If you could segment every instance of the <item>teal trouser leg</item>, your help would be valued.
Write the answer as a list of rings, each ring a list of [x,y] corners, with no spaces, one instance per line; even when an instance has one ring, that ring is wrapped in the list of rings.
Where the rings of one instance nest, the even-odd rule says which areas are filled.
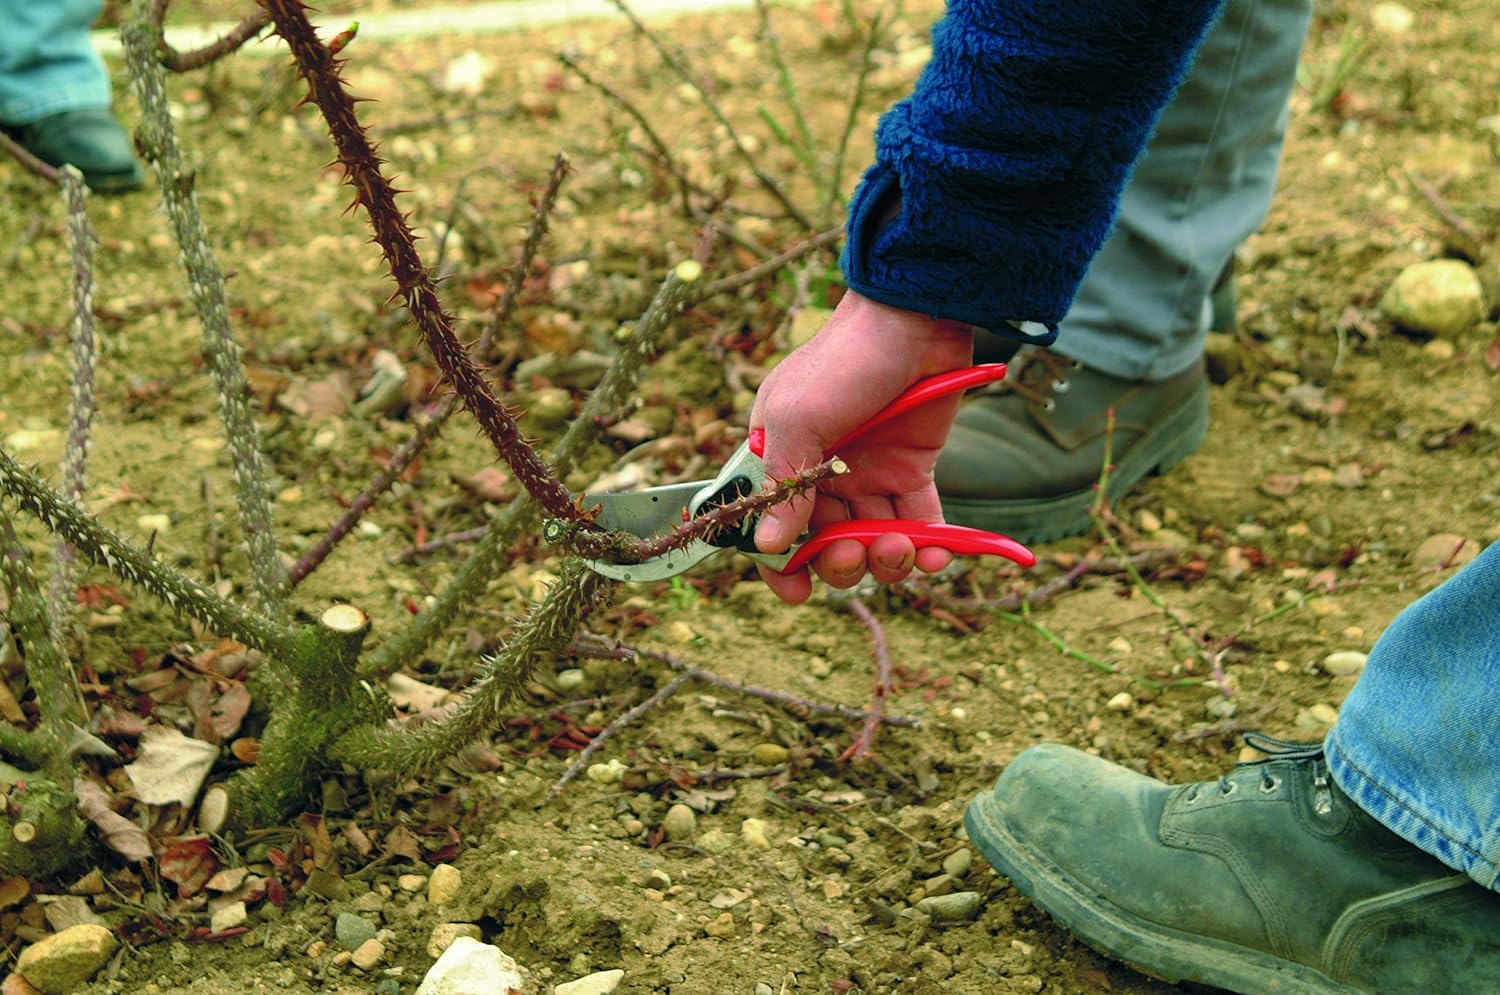
[[[101,8],[101,0],[0,0],[0,124],[24,125],[63,111],[110,108],[111,88],[104,65],[91,46],[88,29]]]
[[[1163,380],[1187,368],[1200,355],[1208,322],[1208,297],[1214,281],[1238,244],[1256,229],[1264,218],[1274,189],[1286,123],[1286,106],[1311,14],[1311,0],[1228,0],[1220,19],[1203,42],[1192,71],[1166,110],[1124,193],[1114,233],[1093,262],[1052,350],[1122,379]]]

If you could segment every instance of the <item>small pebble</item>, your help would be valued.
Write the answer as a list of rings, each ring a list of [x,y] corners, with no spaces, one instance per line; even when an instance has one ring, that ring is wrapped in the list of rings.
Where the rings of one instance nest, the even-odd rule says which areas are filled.
[[[373,968],[383,959],[385,951],[383,943],[378,938],[371,938],[356,949],[351,956],[351,962],[356,966],[364,970],[369,970]]]
[[[680,802],[670,807],[662,821],[662,829],[667,839],[676,842],[691,840],[696,833],[696,816],[692,809]]]
[[[248,914],[245,902],[237,901],[217,910],[212,916],[210,923],[210,930],[214,933],[220,933],[241,925],[246,921]]]
[[[736,936],[735,922],[732,913],[725,911],[703,927],[705,933],[710,936],[727,939]]]
[[[775,995],[775,991],[772,986],[763,982],[758,982],[755,987],[755,995]]]
[[[433,927],[426,949],[428,956],[437,958],[460,937],[467,937],[477,941],[482,940],[482,933],[477,925],[470,923],[440,923]]]
[[[1107,709],[1119,712],[1127,712],[1134,708],[1135,704],[1135,698],[1128,692],[1122,691],[1111,697],[1106,704]]]
[[[440,864],[433,868],[427,887],[427,897],[430,904],[434,906],[446,905],[456,898],[462,885],[462,876],[458,869],[450,864]]]
[[[377,892],[370,891],[356,897],[351,904],[354,911],[361,913],[380,913],[384,908],[386,899]]]
[[[939,896],[925,897],[915,904],[917,909],[937,920],[954,921],[972,918],[977,912],[982,902],[981,894],[971,891],[964,891]]]
[[[1353,676],[1361,672],[1365,665],[1367,658],[1367,654],[1356,651],[1338,651],[1325,656],[1320,664],[1325,673],[1336,676]]]
[[[648,873],[643,881],[642,886],[664,892],[672,886],[672,879],[667,873],[659,869],[653,869]]]
[[[767,824],[762,820],[754,818],[746,818],[742,824],[741,835],[745,842],[753,848],[763,850],[770,849],[771,845],[766,834]]]
[[[586,682],[586,676],[583,670],[576,668],[568,668],[558,672],[556,676],[556,682],[559,689],[566,691],[576,690]]]
[[[762,743],[752,749],[750,757],[753,763],[764,766],[773,766],[786,762],[789,756],[789,750],[783,745],[772,743]]]
[[[617,758],[611,758],[607,763],[595,763],[588,766],[586,772],[587,779],[600,784],[615,784],[620,782],[629,767]]]
[[[967,876],[972,866],[972,852],[966,846],[951,853],[942,861],[943,871],[955,880],[961,880]]]
[[[350,912],[339,913],[335,923],[335,935],[342,947],[346,950],[353,951],[369,940],[374,938],[378,931],[376,925],[360,915]]]
[[[554,995],[608,995],[616,990],[624,976],[625,972],[621,968],[593,973],[570,982],[559,984],[554,988]]]
[[[419,874],[404,874],[397,877],[397,885],[401,890],[414,893],[421,890],[425,885],[427,880],[426,876]]]

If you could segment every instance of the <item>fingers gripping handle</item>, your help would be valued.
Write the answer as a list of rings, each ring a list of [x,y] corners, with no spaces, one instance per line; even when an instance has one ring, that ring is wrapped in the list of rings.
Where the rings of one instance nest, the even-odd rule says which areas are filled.
[[[854,539],[867,548],[882,534],[897,532],[907,535],[918,549],[938,547],[959,555],[1000,555],[1027,569],[1035,564],[1037,558],[1026,546],[1006,536],[961,526],[902,519],[866,519],[845,522],[822,528],[798,547],[781,572],[791,574],[806,565],[830,544],[841,539]]]

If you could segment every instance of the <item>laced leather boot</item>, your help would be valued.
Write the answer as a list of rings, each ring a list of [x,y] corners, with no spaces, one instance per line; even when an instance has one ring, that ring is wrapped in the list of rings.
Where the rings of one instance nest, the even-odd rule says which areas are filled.
[[[1274,756],[1240,765],[1216,782],[1173,787],[1068,747],[1048,744],[1028,749],[1006,769],[994,789],[971,802],[964,819],[970,838],[997,870],[1073,935],[1103,953],[1167,982],[1193,982],[1253,995],[1375,993],[1387,995],[1500,992],[1500,896],[1432,858],[1384,828],[1343,794],[1329,776],[1321,749],[1250,734],[1246,741]]]
[[[1111,501],[1123,495],[1150,472],[1165,472],[1200,446],[1208,426],[1208,394],[1202,359],[1170,379],[1151,383],[1118,379],[1038,348],[1022,349],[997,392],[972,399],[961,410],[934,472],[945,516],[951,523],[1001,532],[1027,543],[1087,532],[1104,461],[1110,408],[1115,412],[1108,491]]]

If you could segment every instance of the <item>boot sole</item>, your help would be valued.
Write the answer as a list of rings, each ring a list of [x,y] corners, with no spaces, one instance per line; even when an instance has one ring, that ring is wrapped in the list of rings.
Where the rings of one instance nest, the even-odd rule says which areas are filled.
[[[1107,957],[1124,963],[1141,973],[1170,983],[1191,982],[1251,995],[1359,995],[1360,990],[1338,983],[1315,969],[1260,951],[1150,922],[1120,908],[1072,878],[1045,855],[1035,851],[1007,831],[999,814],[989,811],[991,794],[977,797],[966,809],[964,823],[970,840],[990,864],[1018,890],[1076,938]]]
[[[1086,533],[1093,524],[1089,513],[1096,500],[1096,488],[1091,486],[1082,490],[1044,499],[994,500],[963,498],[942,498],[944,517],[950,523],[1002,533],[1023,542],[1035,543]],[[1116,465],[1107,487],[1110,502],[1124,496],[1146,475],[1165,473],[1201,446],[1208,428],[1208,385],[1205,377],[1179,407],[1141,438]]]

